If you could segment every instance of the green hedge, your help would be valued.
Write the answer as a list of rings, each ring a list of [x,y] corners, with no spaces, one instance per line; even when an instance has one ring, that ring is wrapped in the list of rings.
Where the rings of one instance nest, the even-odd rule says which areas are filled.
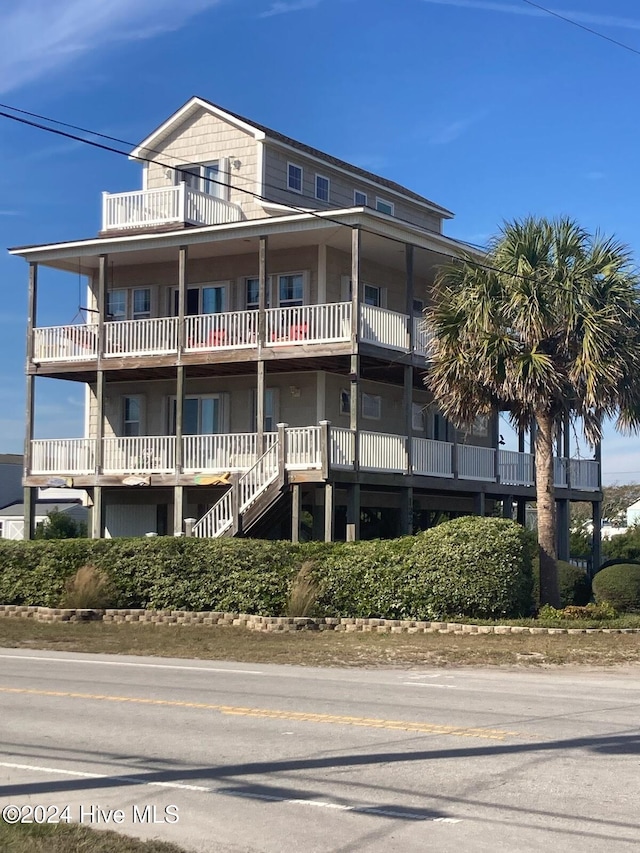
[[[593,582],[594,595],[597,603],[608,602],[619,612],[640,611],[640,565],[634,564],[616,564],[600,570],[594,577]]]
[[[447,616],[489,617],[523,615],[530,610],[532,579],[529,541],[524,530],[510,520],[468,517],[445,523],[418,535],[395,540],[327,544],[233,539],[207,540],[176,538],[18,542],[0,541],[0,603],[60,606],[66,579],[84,564],[91,563],[107,572],[115,587],[113,606],[160,609],[218,610],[276,615],[285,614],[290,585],[303,564],[309,565],[319,587],[316,614],[367,617],[432,619]]]
[[[558,580],[560,596],[560,608],[575,606],[586,606],[591,599],[592,592],[590,579],[586,570],[564,561],[558,559]],[[540,603],[539,574],[539,561],[537,556],[533,560],[534,584],[533,599],[537,608]]]

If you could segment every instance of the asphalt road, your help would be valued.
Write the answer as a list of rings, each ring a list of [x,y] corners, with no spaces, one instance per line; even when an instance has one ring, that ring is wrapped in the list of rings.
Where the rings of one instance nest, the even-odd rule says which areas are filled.
[[[0,650],[0,805],[20,805],[23,817],[53,818],[68,804],[64,817],[145,837],[157,837],[199,851],[297,851],[471,851],[632,851],[640,846],[640,671],[358,670],[325,669],[13,650]],[[31,810],[36,804],[50,807],[47,813]]]

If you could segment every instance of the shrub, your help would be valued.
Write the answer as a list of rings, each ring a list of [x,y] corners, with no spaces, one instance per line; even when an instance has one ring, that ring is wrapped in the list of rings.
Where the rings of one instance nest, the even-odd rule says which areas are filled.
[[[67,580],[65,584],[65,591],[60,606],[65,608],[84,609],[103,609],[109,606],[113,598],[114,592],[112,581],[104,571],[91,564],[82,566],[71,576]]]
[[[640,560],[640,526],[636,525],[628,529],[626,533],[614,536],[609,539],[602,542],[602,551],[603,555],[609,558],[616,558],[622,560]]]
[[[558,569],[558,579],[561,609],[571,606],[585,606],[590,601],[592,592],[590,579],[586,570],[564,561],[557,561]],[[533,600],[536,608],[540,601],[539,582],[539,563],[537,555],[533,560],[534,581]]]
[[[569,606],[559,609],[554,608],[549,605],[544,605],[540,610],[538,616],[540,620],[608,620],[615,619],[618,614],[614,607],[608,601],[604,601],[600,604],[590,603],[584,606]]]
[[[415,537],[405,562],[411,582],[409,586],[415,616],[434,618],[461,614],[475,618],[509,617],[526,614],[531,610],[532,568],[531,540],[524,529],[511,520],[495,518],[463,517],[440,525]]]
[[[640,611],[640,565],[634,564],[617,564],[601,570],[594,576],[593,583],[595,598],[597,603],[607,601],[617,610],[622,612],[633,611]]]

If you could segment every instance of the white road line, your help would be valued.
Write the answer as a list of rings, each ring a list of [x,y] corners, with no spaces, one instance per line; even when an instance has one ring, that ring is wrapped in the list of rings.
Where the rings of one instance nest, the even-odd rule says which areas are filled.
[[[8,659],[17,661],[26,660],[61,663],[90,664],[108,666],[118,666],[176,670],[239,674],[248,675],[264,675],[264,671],[258,671],[208,667],[201,666],[158,664],[92,659],[84,659],[49,657],[29,655],[20,655],[0,654],[0,658]]]
[[[451,685],[436,683],[409,681],[411,682],[401,682],[402,685],[423,687],[441,689],[461,689],[453,685]]]
[[[0,767],[37,772],[46,773],[54,775],[61,775],[89,779],[104,779],[121,781],[128,784],[145,785],[168,788],[205,792],[210,792],[213,790],[208,787],[191,785],[175,782],[146,781],[141,779],[118,775],[102,774],[98,774],[85,771],[74,771],[58,768],[54,768],[6,762],[0,762]]]
[[[449,823],[460,823],[459,819],[438,817],[437,818],[423,817],[416,813],[369,805],[350,805],[319,800],[286,798],[279,796],[260,793],[231,791],[220,790],[205,786],[190,785],[177,782],[148,781],[120,775],[99,774],[86,771],[79,771],[9,762],[0,762],[0,768],[29,771],[88,779],[105,779],[122,782],[128,784],[144,785],[189,791],[229,795],[249,799],[263,800],[298,806],[322,808],[338,811],[377,815],[386,817],[430,822]]]

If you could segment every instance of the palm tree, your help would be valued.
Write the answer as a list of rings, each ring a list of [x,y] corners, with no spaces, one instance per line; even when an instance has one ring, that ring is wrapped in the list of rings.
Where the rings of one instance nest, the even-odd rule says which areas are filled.
[[[506,410],[513,425],[524,430],[535,424],[535,460],[541,602],[559,606],[556,555],[556,527],[552,444],[557,423],[567,417],[581,424],[584,436],[592,446],[600,440],[602,419],[614,417],[619,430],[637,430],[640,426],[640,280],[632,266],[630,250],[613,239],[590,234],[570,219],[530,218],[505,223],[482,262],[469,256],[453,262],[439,272],[434,289],[434,301],[426,313],[433,333],[431,360],[425,380],[445,416],[460,428],[470,427],[478,415]]]

